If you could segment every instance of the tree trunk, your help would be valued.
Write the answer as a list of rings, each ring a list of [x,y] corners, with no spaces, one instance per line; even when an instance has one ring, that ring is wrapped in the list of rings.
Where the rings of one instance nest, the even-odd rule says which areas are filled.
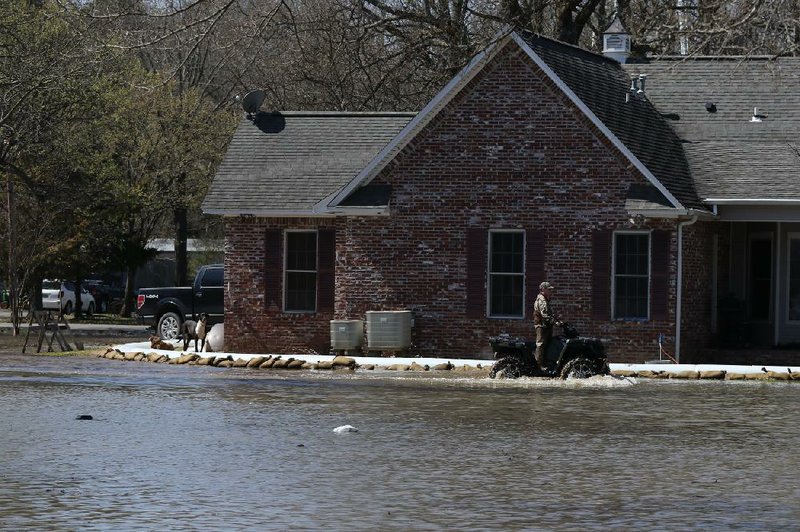
[[[184,286],[188,285],[188,268],[187,249],[188,233],[187,210],[186,208],[181,207],[176,209],[174,214],[176,227],[175,246],[175,286]]]
[[[83,300],[81,292],[81,275],[77,274],[74,282],[75,298],[75,302],[74,317],[79,318],[83,317],[84,313],[84,307],[85,303]]]
[[[14,185],[10,172],[7,175],[7,190],[8,238],[8,259],[9,281],[9,304],[11,311],[12,334],[17,337],[20,333],[20,325],[19,306],[20,302],[15,252],[16,245],[15,238],[14,209],[15,202]]]
[[[135,308],[134,287],[137,268],[128,267],[126,270],[126,280],[124,298],[120,313],[120,317],[127,318],[131,317],[132,313]]]

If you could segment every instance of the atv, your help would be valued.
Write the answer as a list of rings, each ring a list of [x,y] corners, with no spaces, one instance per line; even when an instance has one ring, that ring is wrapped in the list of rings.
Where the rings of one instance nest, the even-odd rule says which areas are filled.
[[[507,378],[517,378],[523,376],[574,378],[586,378],[596,375],[606,375],[610,373],[604,346],[599,339],[580,337],[576,329],[568,323],[562,323],[563,334],[551,338],[545,353],[544,367],[539,366],[534,358],[535,343],[527,341],[523,338],[503,334],[489,338],[496,360],[490,371],[490,377],[494,378],[500,373]]]

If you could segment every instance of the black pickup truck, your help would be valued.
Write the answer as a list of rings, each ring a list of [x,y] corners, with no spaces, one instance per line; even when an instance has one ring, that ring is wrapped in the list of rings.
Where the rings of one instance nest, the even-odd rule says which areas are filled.
[[[162,339],[171,340],[179,337],[181,325],[184,320],[196,320],[201,313],[208,313],[208,326],[223,322],[224,292],[224,273],[222,264],[201,266],[191,287],[140,288],[137,298],[137,314],[139,322],[146,325],[155,326],[156,332]]]

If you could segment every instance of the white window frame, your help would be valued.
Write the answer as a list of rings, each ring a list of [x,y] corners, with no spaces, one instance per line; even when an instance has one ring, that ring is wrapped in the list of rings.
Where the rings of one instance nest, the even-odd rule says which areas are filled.
[[[612,320],[617,321],[642,322],[650,321],[651,309],[652,273],[653,239],[651,230],[619,230],[612,233],[612,260],[611,277],[610,281],[611,285],[611,314]],[[618,236],[633,235],[646,235],[648,238],[648,260],[647,283],[647,290],[646,317],[616,317],[616,295],[617,259],[616,252]]]
[[[317,230],[309,229],[288,229],[284,231],[283,254],[283,285],[282,292],[283,302],[282,307],[284,313],[293,314],[312,314],[317,312],[319,261],[319,236]],[[315,273],[315,285],[314,306],[313,310],[287,310],[288,277],[290,273]],[[288,270],[288,245],[289,235],[298,233],[311,233],[315,234],[316,245],[315,256],[315,270]]]
[[[526,279],[527,273],[526,268],[527,246],[526,230],[521,229],[490,229],[488,233],[487,254],[486,271],[487,269],[486,284],[486,314],[489,318],[502,319],[517,319],[521,320],[525,318],[526,286]],[[493,273],[491,269],[492,265],[492,254],[493,234],[506,234],[510,233],[517,234],[521,234],[523,239],[522,262],[522,273],[505,273],[503,272]],[[520,315],[491,314],[492,294],[492,275],[509,276],[522,276],[522,307]]]
[[[786,324],[796,325],[800,324],[800,319],[796,320],[790,319],[791,277],[791,245],[793,240],[796,240],[800,242],[800,232],[787,232],[786,261],[786,275],[785,277],[786,281],[784,315]]]

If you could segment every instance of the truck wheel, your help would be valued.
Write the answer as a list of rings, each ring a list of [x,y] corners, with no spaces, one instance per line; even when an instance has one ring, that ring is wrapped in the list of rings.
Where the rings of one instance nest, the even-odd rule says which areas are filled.
[[[178,337],[182,320],[178,314],[173,312],[167,312],[160,317],[157,327],[157,331],[162,340],[172,340]]]
[[[595,367],[595,363],[585,358],[577,358],[569,361],[562,369],[561,378],[566,380],[568,377],[577,378],[587,378],[596,374]]]

